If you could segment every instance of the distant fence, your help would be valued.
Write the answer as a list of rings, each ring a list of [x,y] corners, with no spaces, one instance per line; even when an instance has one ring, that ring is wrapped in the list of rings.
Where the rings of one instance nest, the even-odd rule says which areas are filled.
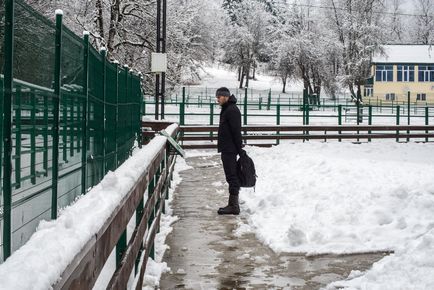
[[[300,140],[304,141],[315,140],[325,141],[332,140],[339,140],[366,141],[370,142],[373,139],[394,139],[398,142],[409,142],[410,140],[422,142],[430,142],[434,136],[434,125],[429,126],[423,125],[419,126],[405,125],[368,126],[364,125],[348,126],[314,126],[310,125],[298,126],[288,126],[250,125],[242,127],[242,138],[244,144],[252,146],[270,147],[279,144],[281,140]],[[188,149],[204,149],[217,148],[217,137],[218,126],[181,126],[181,139],[183,148]],[[147,139],[150,134],[152,136],[153,132],[148,130],[143,132],[143,137]]]
[[[254,124],[295,124],[299,125],[320,124],[333,124],[340,125],[346,123],[361,123],[371,125],[393,124],[397,125],[408,124],[428,125],[434,121],[434,105],[423,102],[401,104],[396,102],[384,103],[365,103],[358,108],[354,103],[345,101],[342,105],[329,99],[328,105],[313,96],[306,95],[300,102],[292,100],[287,103],[269,101],[262,103],[260,99],[252,99],[249,94],[249,90],[245,89],[243,96],[238,97],[237,104],[241,111],[243,125]],[[218,111],[219,107],[215,100],[204,102],[194,102],[188,99],[186,87],[179,102],[166,103],[167,108],[164,116],[166,120],[177,122],[182,125],[194,124],[211,125],[217,124],[219,119]],[[149,99],[145,101],[144,115],[154,118],[155,102]]]
[[[130,154],[136,138],[140,138],[140,108],[142,96],[140,76],[132,74],[129,70],[108,61],[104,51],[98,53],[89,43],[88,35],[78,37],[62,24],[62,15],[58,12],[55,24],[39,14],[21,0],[5,0],[0,7],[0,35],[1,39],[0,60],[3,70],[0,78],[1,112],[1,157],[0,242],[1,249],[0,262],[26,242],[42,219],[55,219],[59,208],[69,205],[75,198],[100,181],[108,171],[116,169]]]

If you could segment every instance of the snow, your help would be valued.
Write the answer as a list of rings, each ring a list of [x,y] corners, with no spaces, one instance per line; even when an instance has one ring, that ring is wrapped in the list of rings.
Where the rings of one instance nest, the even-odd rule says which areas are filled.
[[[237,74],[235,70],[231,70],[227,67],[220,64],[216,66],[205,66],[201,75],[202,81],[197,87],[217,88],[222,87],[227,87],[231,89],[238,88],[240,83],[237,80]],[[249,80],[249,89],[263,90],[282,91],[282,84],[280,79],[270,76],[262,74],[259,71],[256,75],[256,80]],[[303,86],[301,82],[293,82],[287,84],[287,91],[303,91]],[[189,86],[192,88],[197,86]]]
[[[329,253],[340,254],[379,251],[394,251],[395,253],[376,263],[372,269],[365,273],[353,273],[348,281],[334,283],[329,286],[329,290],[336,286],[352,289],[429,289],[434,283],[432,274],[434,270],[434,222],[432,215],[434,208],[433,154],[434,144],[426,143],[398,143],[391,141],[357,144],[346,142],[311,142],[283,144],[270,149],[247,147],[248,154],[253,158],[259,178],[255,189],[242,189],[240,195],[241,207],[248,220],[248,225],[240,225],[234,234],[253,231],[260,240],[276,252],[302,253],[312,255]]]
[[[114,172],[109,172],[100,183],[73,204],[60,211],[58,219],[50,221],[41,221],[37,229],[28,242],[10,256],[0,267],[0,289],[48,289],[57,281],[64,270],[74,257],[92,236],[96,234],[106,220],[133,186],[141,174],[150,163],[155,155],[166,143],[166,138],[162,136],[157,136],[147,145],[136,151],[134,157],[127,160]],[[170,134],[177,128],[177,124],[172,124],[165,130]]]
[[[417,63],[428,64],[434,64],[434,50],[432,46],[428,45],[383,45],[385,55],[377,55],[373,57],[373,63],[395,63],[393,64],[401,63],[408,63],[413,64]]]

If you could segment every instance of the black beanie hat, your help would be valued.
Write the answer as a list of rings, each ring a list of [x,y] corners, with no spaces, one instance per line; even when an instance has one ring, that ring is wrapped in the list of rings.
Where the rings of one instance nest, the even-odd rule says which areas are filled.
[[[224,96],[228,97],[230,96],[230,92],[228,88],[224,87],[220,87],[222,88],[217,89],[216,94],[216,96]]]

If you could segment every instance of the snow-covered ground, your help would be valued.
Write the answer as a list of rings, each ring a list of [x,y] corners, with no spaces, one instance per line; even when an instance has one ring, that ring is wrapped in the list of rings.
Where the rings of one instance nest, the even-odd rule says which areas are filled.
[[[277,252],[300,252],[309,255],[328,253],[344,254],[377,251],[394,251],[395,253],[374,264],[373,268],[365,273],[351,273],[349,281],[334,282],[327,288],[346,287],[350,289],[433,289],[434,277],[434,181],[432,177],[434,173],[434,144],[410,143],[397,143],[390,140],[376,143],[355,144],[347,142],[312,142],[285,144],[268,149],[248,147],[247,151],[254,160],[259,178],[255,189],[243,189],[240,194],[242,205],[242,211],[247,212],[248,224],[240,224],[238,232],[253,231],[260,240]]]
[[[217,64],[216,66],[205,66],[203,71],[201,75],[202,81],[196,87],[220,88],[218,87],[239,88],[239,83],[237,80],[237,72],[229,69],[226,65]],[[257,90],[263,90],[282,91],[282,82],[277,78],[270,76],[262,74],[258,72],[255,77],[255,81],[254,79],[249,80],[249,88]],[[288,81],[286,89],[289,91],[303,91],[303,86],[302,82]]]

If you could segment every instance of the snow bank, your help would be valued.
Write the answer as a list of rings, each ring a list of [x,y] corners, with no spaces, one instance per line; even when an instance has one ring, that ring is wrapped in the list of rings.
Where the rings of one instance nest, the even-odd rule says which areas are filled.
[[[326,253],[356,253],[389,250],[396,251],[394,254],[376,263],[373,268],[364,275],[349,282],[340,282],[334,285],[342,285],[359,289],[428,289],[424,285],[434,285],[432,275],[434,268],[433,249],[434,213],[434,154],[434,144],[411,143],[405,144],[385,141],[376,143],[358,144],[332,142],[328,143],[310,142],[280,145],[270,149],[258,148],[248,148],[249,155],[254,159],[259,177],[255,192],[251,189],[243,189],[240,195],[242,210],[247,213],[249,225],[238,232],[253,230],[261,241],[277,252],[295,252],[310,255]],[[398,287],[384,285],[407,285]],[[358,273],[353,273],[351,278],[356,277]]]
[[[114,172],[109,172],[100,183],[90,190],[86,195],[81,197],[77,202],[61,211],[57,220],[49,221],[41,221],[36,231],[27,243],[18,250],[0,266],[0,289],[49,289],[59,278],[63,271],[89,239],[100,229],[104,222],[136,182],[140,175],[150,163],[153,157],[166,143],[166,137],[158,136],[140,150],[136,151],[135,155],[127,160]],[[170,134],[176,129],[177,125],[173,124],[165,130]]]

